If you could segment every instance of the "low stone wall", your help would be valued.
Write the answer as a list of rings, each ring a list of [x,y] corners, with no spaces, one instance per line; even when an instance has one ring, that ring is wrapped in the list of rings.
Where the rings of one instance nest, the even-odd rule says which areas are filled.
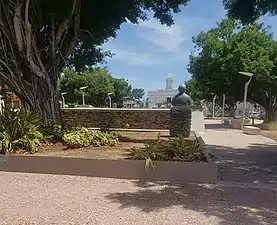
[[[72,109],[62,109],[62,115],[65,125],[78,126],[83,126],[91,128],[117,128],[140,129],[157,129],[164,130],[169,129],[170,119],[170,109],[128,109],[124,108],[122,109],[94,108],[87,109],[81,108],[74,108]]]

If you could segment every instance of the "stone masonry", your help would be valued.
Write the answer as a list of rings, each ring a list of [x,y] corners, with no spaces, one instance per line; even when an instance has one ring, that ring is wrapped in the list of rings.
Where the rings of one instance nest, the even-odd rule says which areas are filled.
[[[121,109],[98,108],[82,109],[62,109],[62,115],[65,125],[78,126],[83,126],[91,128],[117,128],[140,129],[159,129],[164,130],[169,129],[170,119],[170,109],[129,109],[125,108]]]
[[[190,135],[191,121],[191,109],[187,106],[173,106],[170,111],[170,135],[172,136],[176,136],[181,135],[185,137],[187,137]]]

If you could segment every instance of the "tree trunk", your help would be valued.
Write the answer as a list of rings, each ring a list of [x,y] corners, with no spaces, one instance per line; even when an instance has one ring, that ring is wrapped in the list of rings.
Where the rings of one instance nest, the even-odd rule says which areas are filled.
[[[265,107],[265,118],[264,122],[268,122],[277,121],[277,109],[272,107],[272,106],[270,107]]]
[[[277,109],[275,100],[275,96],[274,98],[270,92],[267,97],[267,100],[265,106],[264,105],[265,111],[265,118],[264,122],[268,122],[277,121]]]
[[[52,121],[58,124],[62,125],[62,121],[60,105],[58,96],[57,85],[53,85],[43,81],[42,79],[33,76],[33,85],[29,86],[21,86],[21,94],[18,95],[22,103],[23,108],[27,109],[40,116],[42,122],[47,124]]]

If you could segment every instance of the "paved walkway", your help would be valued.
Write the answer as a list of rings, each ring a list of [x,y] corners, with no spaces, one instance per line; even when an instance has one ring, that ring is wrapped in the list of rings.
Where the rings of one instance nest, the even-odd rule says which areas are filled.
[[[258,135],[247,135],[242,133],[241,130],[233,129],[228,125],[221,124],[220,121],[210,120],[205,120],[207,131],[201,135],[206,144],[210,147],[210,151],[217,157],[217,161],[219,165],[219,175],[221,181],[243,182],[250,183],[277,184],[277,142],[268,138]]]

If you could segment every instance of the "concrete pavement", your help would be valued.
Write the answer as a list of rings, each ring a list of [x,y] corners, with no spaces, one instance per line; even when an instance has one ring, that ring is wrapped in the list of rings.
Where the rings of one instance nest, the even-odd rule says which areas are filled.
[[[268,183],[277,185],[277,142],[268,138],[258,135],[247,135],[242,133],[241,130],[233,129],[228,125],[221,124],[219,120],[205,120],[206,132],[201,135],[206,144],[208,145],[210,150],[217,158],[217,162],[219,166],[220,181],[242,182],[259,184],[258,183],[266,184]]]

